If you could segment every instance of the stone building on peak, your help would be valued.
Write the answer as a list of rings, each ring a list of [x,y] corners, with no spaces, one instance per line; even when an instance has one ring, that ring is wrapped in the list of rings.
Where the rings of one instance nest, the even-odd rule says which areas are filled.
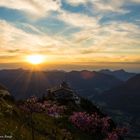
[[[51,99],[57,100],[58,101],[69,102],[71,101],[77,103],[75,104],[79,104],[80,102],[80,98],[75,91],[71,88],[67,82],[63,81],[58,87],[55,87],[48,90],[48,97]]]

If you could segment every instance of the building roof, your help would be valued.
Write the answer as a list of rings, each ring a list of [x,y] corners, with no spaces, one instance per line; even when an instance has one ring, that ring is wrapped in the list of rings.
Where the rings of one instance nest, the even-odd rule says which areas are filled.
[[[49,91],[52,92],[56,92],[63,91],[71,93],[70,92],[72,93],[73,91],[67,83],[63,81],[58,87],[51,88]]]
[[[50,95],[57,98],[70,99],[75,99],[73,98],[77,95],[76,94],[70,87],[66,82],[62,82],[60,85],[60,86],[50,89],[49,92]]]

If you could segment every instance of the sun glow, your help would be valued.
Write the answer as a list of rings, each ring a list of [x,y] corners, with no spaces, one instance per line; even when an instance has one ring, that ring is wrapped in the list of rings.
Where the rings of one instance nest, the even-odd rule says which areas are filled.
[[[27,62],[28,62],[34,65],[40,64],[44,62],[44,57],[41,55],[30,55],[28,56],[27,57]]]

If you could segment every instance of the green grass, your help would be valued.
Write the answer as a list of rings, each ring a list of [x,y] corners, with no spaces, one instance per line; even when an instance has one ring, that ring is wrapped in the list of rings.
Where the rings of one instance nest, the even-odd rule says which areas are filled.
[[[95,135],[91,135],[84,133],[80,131],[72,125],[69,121],[68,117],[69,117],[67,112],[66,115],[61,118],[55,118],[45,115],[47,114],[41,113],[33,113],[32,117],[33,123],[34,132],[35,140],[101,140],[101,138],[100,137]],[[3,99],[1,97],[0,102],[0,135],[10,135],[12,136],[12,140],[32,140],[32,128],[30,115],[27,114],[21,111],[15,103],[14,101]],[[69,133],[66,135],[63,131],[63,129],[66,129]],[[70,109],[72,112],[71,108]]]

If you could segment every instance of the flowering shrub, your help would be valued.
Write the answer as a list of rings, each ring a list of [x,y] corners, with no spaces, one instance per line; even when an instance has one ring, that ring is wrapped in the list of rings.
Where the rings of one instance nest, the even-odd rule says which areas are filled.
[[[88,132],[88,134],[99,134],[105,138],[104,140],[120,140],[120,137],[124,135],[127,131],[127,129],[125,128],[117,128],[113,130],[112,131],[111,125],[111,121],[110,117],[101,117],[99,114],[95,113],[89,114],[85,112],[74,112],[69,118],[70,122],[76,127],[81,130],[85,132]],[[22,110],[28,113],[30,113],[32,120],[32,113],[34,112],[39,113],[43,113],[56,118],[61,117],[64,113],[66,109],[66,106],[58,105],[56,102],[52,101],[46,100],[40,103],[36,97],[32,97],[28,99],[19,107],[22,109]],[[70,133],[64,130],[64,137],[70,137]],[[33,127],[33,121],[31,121]]]
[[[50,116],[56,117],[60,117],[64,112],[66,108],[65,106],[60,106],[53,102],[49,101],[45,101],[42,103],[43,102],[38,102],[38,99],[36,97],[32,96],[31,98],[27,99],[23,105],[20,105],[20,109],[21,109],[26,112],[31,113],[35,112],[39,113],[43,113],[43,112]]]
[[[63,114],[65,110],[65,106],[57,106],[55,103],[54,105],[47,109],[47,114],[54,117],[59,117]]]
[[[119,140],[119,138],[118,134],[114,131],[112,132],[111,132],[107,134],[107,138],[104,140]]]
[[[127,134],[128,131],[127,128],[117,128],[111,132],[107,134],[107,138],[104,140],[119,140],[120,137],[126,134]]]
[[[110,120],[112,120],[108,117],[104,117],[102,118],[96,113],[90,114],[92,115],[85,113],[87,112],[74,112],[73,115],[70,116],[70,120],[74,126],[75,126],[81,130],[85,132],[88,132],[92,134],[98,132],[99,132],[104,135],[108,137],[104,140],[119,140],[120,136],[122,136],[127,132],[126,128],[117,128],[111,132],[110,133],[109,127],[110,129]]]
[[[100,118],[100,116],[96,113],[94,113],[90,115],[85,112],[74,112],[76,113],[72,113],[74,114],[70,116],[70,120],[75,126],[83,131],[88,131],[86,132],[94,133],[101,130],[102,132],[106,132],[108,130],[110,126],[109,122],[110,118],[108,117]]]
[[[39,103],[37,98],[33,96],[31,97],[25,101],[26,102],[22,105],[20,105],[20,109],[21,109],[26,112],[29,113],[37,112],[41,112],[42,111],[42,107],[41,103]]]

